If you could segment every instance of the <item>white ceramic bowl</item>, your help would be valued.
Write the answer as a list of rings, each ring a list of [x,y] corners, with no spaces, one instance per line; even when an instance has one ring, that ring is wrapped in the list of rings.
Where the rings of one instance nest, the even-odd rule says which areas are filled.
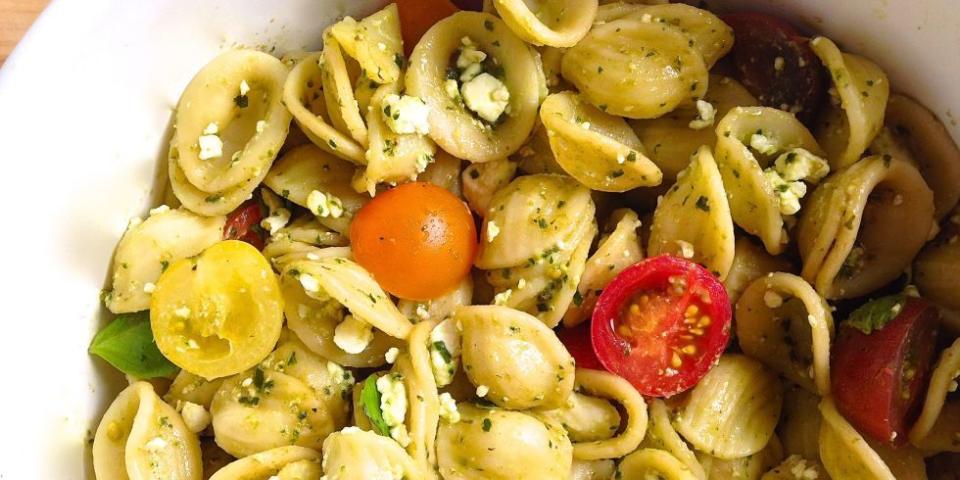
[[[90,474],[83,447],[119,384],[117,374],[87,356],[86,348],[104,313],[99,300],[113,248],[130,217],[143,214],[150,203],[157,160],[165,149],[171,112],[183,87],[197,70],[222,49],[235,45],[276,46],[278,51],[318,47],[323,27],[342,14],[364,15],[374,10],[379,0],[147,0],[57,0],[45,11],[0,72],[0,159],[5,182],[0,192],[4,226],[0,287],[3,303],[0,331],[0,479],[74,479]],[[750,8],[776,13],[837,40],[845,48],[874,58],[888,72],[895,87],[921,100],[939,116],[956,139],[960,139],[960,27],[960,11],[953,0],[709,0],[710,7],[732,10]]]

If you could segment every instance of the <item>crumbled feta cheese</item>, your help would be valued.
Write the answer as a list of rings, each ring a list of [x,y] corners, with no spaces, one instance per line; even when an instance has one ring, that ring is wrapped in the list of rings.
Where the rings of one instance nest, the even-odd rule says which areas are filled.
[[[517,286],[517,290],[522,290],[524,289],[526,285],[526,281],[524,278],[520,278],[518,281]]]
[[[785,61],[783,57],[779,56],[774,59],[774,70],[778,72],[783,69]]]
[[[266,230],[272,235],[276,234],[278,231],[289,223],[291,216],[291,212],[285,208],[280,208],[270,213],[272,214],[262,220],[260,226]]]
[[[651,23],[652,21],[652,15],[649,13],[643,13],[641,17],[641,22],[644,23]]]
[[[460,333],[452,320],[448,319],[442,321],[434,327],[429,336],[428,350],[430,354],[431,367],[438,387],[442,387],[448,385],[452,382],[458,366],[461,353],[461,342]]]
[[[142,218],[138,217],[133,217],[128,220],[127,228],[128,230],[133,228],[139,225],[143,222]]]
[[[430,313],[427,305],[419,302],[416,306],[415,312],[418,317],[423,320],[426,320],[430,318]]]
[[[440,410],[439,413],[440,418],[445,420],[450,423],[455,423],[459,422],[461,417],[458,410],[456,402],[449,392],[444,392],[439,395]]]
[[[695,119],[689,122],[688,126],[692,129],[699,130],[712,126],[715,120],[716,110],[714,106],[711,103],[704,100],[696,100],[696,107],[698,111],[698,118]]]
[[[408,445],[410,440],[407,434],[404,422],[407,410],[407,396],[403,376],[397,373],[391,373],[377,378],[376,386],[381,395],[380,406],[383,419],[390,429],[390,436],[403,446]]]
[[[497,78],[487,73],[481,73],[463,84],[461,88],[461,94],[467,107],[484,120],[491,123],[495,122],[504,112],[509,104],[510,94],[505,84]]]
[[[459,56],[456,61],[457,68],[460,69],[461,73],[459,78],[461,82],[468,82],[483,72],[482,62],[487,59],[487,54],[477,48],[475,43],[468,37],[463,37],[461,41],[462,45]]]
[[[750,136],[749,146],[761,154],[770,155],[775,153],[779,150],[779,146],[775,140],[765,135],[761,131]]]
[[[148,441],[144,446],[145,450],[153,452],[157,452],[162,450],[166,448],[169,443],[161,437],[157,436]]]
[[[394,364],[400,352],[397,347],[390,347],[385,353],[385,359],[388,364]]]
[[[495,295],[493,299],[493,304],[501,306],[506,305],[512,295],[512,289],[508,289]]]
[[[174,312],[175,315],[180,318],[184,318],[185,319],[190,317],[191,313],[191,312],[190,308],[186,306],[181,306],[183,307],[176,308]]]
[[[823,159],[802,148],[795,148],[781,155],[775,160],[773,168],[787,181],[796,181],[803,180],[812,183],[817,183],[827,175],[830,171],[829,164]]]
[[[240,96],[246,96],[247,94],[250,90],[249,84],[245,80],[241,80],[240,87],[239,85],[239,90]]]
[[[372,340],[373,336],[372,326],[368,323],[358,319],[352,315],[348,315],[336,326],[334,334],[334,342],[339,348],[348,353],[355,354],[363,352]]]
[[[444,83],[443,87],[445,92],[450,97],[455,100],[460,99],[459,83],[454,79],[447,79]]]
[[[340,365],[332,361],[328,361],[326,367],[328,373],[332,381],[336,383],[344,390],[351,389],[355,381],[355,380],[351,371],[345,369]]]
[[[487,224],[487,242],[493,242],[495,238],[500,234],[500,230],[495,221],[489,221]]]
[[[340,218],[343,214],[344,210],[342,201],[337,197],[331,194],[322,192],[314,189],[308,196],[307,201],[307,207],[313,214],[319,217],[325,217]]]
[[[188,429],[194,433],[198,433],[209,427],[211,421],[211,417],[208,411],[203,406],[190,402],[185,402],[181,408],[181,415],[184,422]]]
[[[385,122],[392,131],[397,134],[415,134],[425,135],[429,134],[429,125],[428,121],[429,109],[423,100],[415,96],[390,94],[385,97],[382,102],[382,112]]]
[[[199,156],[200,160],[207,160],[223,156],[223,143],[218,134],[218,127],[215,122],[211,122],[203,131],[203,133],[198,139],[198,145],[200,149]]]
[[[767,307],[772,309],[781,307],[783,304],[783,297],[775,291],[771,290],[767,290],[764,294],[764,302]]]
[[[483,398],[484,397],[489,393],[489,389],[490,388],[485,385],[481,385],[476,388],[476,392],[477,397]]]
[[[151,282],[148,282],[143,285],[143,291],[148,294],[154,293],[156,286],[155,284]]]
[[[267,125],[267,122],[263,120],[259,120],[256,124],[255,126],[255,130],[257,134],[258,134],[262,133],[265,129]]]
[[[688,259],[693,258],[695,251],[694,247],[691,243],[681,240],[676,241],[680,249],[681,257]],[[630,252],[626,250],[624,252],[624,256],[628,257]]]
[[[805,184],[801,181],[787,181],[777,172],[773,169],[767,169],[762,172],[777,196],[781,214],[786,215],[792,215],[798,212],[801,207],[799,200],[805,196],[807,189]]]
[[[305,273],[301,273],[299,276],[299,280],[301,284],[305,291],[310,292],[319,292],[320,290],[319,282],[312,275]]]
[[[171,210],[169,206],[165,205],[161,205],[155,208],[154,208],[149,211],[149,215],[152,216],[160,214],[167,212]]]

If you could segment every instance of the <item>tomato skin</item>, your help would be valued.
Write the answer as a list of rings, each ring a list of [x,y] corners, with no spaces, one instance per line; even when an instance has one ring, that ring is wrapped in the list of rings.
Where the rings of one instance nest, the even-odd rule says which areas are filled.
[[[403,40],[405,54],[409,55],[419,40],[427,30],[440,20],[460,11],[450,0],[396,0],[401,24],[401,32]]]
[[[400,298],[421,301],[432,299],[451,291],[470,273],[477,246],[477,231],[472,215],[464,202],[443,188],[426,182],[415,182],[401,185],[378,195],[358,211],[350,226],[350,238],[353,255],[357,262],[370,272],[385,290]]]
[[[597,301],[591,321],[591,338],[594,351],[606,370],[624,377],[642,394],[649,397],[669,397],[691,388],[715,365],[730,339],[732,309],[725,288],[708,270],[693,262],[668,255],[662,255],[641,261],[624,270],[606,286]],[[634,321],[626,314],[634,312],[632,299],[647,292],[653,297],[648,310],[637,309],[642,322],[633,324],[641,331],[630,340],[621,335],[621,325]],[[698,310],[693,319],[708,317],[709,324],[689,325],[687,313],[694,305]],[[678,350],[693,345],[694,352],[680,356]],[[681,280],[685,287],[672,294],[670,290]],[[679,365],[672,362],[680,359]]]
[[[567,349],[568,352],[574,357],[577,368],[585,368],[597,370],[603,370],[604,368],[594,352],[591,339],[591,333],[590,322],[584,322],[572,328],[565,328],[561,327],[557,332],[557,336]]]
[[[720,18],[734,29],[735,43],[731,53],[739,81],[764,105],[776,108],[786,105],[788,110],[793,111],[802,122],[808,125],[814,122],[823,103],[829,85],[825,70],[820,61],[809,46],[809,39],[805,37],[792,25],[777,17],[757,12],[745,12],[724,15]],[[776,68],[777,58],[783,59],[780,68]]]
[[[831,367],[832,389],[837,409],[858,431],[886,444],[900,445],[906,441],[909,427],[916,418],[922,405],[925,387],[933,360],[938,321],[937,309],[921,298],[908,297],[899,314],[882,328],[867,334],[842,323],[832,352]],[[913,373],[907,376],[911,379],[904,385],[905,371],[910,368],[906,358],[912,358]]]
[[[263,208],[257,199],[252,199],[245,202],[238,207],[234,211],[227,215],[227,219],[223,229],[223,240],[239,240],[250,244],[259,250],[264,249],[265,241],[263,230],[259,226],[264,217]]]

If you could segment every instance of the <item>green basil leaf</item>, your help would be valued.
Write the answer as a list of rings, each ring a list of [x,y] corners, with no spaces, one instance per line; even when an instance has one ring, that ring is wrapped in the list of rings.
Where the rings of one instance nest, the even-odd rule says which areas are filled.
[[[381,407],[381,395],[376,386],[377,375],[370,375],[365,381],[361,393],[360,399],[363,411],[370,421],[375,430],[380,434],[386,436],[390,436],[389,427],[383,417]]]
[[[150,324],[148,311],[129,314],[121,314],[95,335],[89,347],[89,352],[100,357],[122,372],[140,379],[171,376],[178,371],[177,367],[162,355],[155,343]]]
[[[856,329],[865,334],[869,334],[875,331],[883,328],[901,312],[906,301],[905,295],[901,294],[897,294],[876,299],[865,304],[853,311],[844,323],[848,326]]]

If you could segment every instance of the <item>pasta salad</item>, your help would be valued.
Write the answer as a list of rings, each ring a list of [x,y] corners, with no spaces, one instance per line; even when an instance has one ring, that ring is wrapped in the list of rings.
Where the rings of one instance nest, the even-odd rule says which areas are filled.
[[[820,35],[808,35],[783,19],[757,12],[724,13],[660,0],[490,0],[479,11],[461,10],[446,0],[399,0],[360,20],[347,16],[322,31],[322,50],[275,55],[244,47],[225,51],[205,65],[185,87],[175,111],[161,204],[131,222],[117,245],[103,301],[113,317],[93,338],[89,351],[125,375],[129,384],[109,405],[91,441],[97,479],[332,480],[877,479],[946,478],[960,469],[960,151],[935,115],[892,85],[880,66]]]

